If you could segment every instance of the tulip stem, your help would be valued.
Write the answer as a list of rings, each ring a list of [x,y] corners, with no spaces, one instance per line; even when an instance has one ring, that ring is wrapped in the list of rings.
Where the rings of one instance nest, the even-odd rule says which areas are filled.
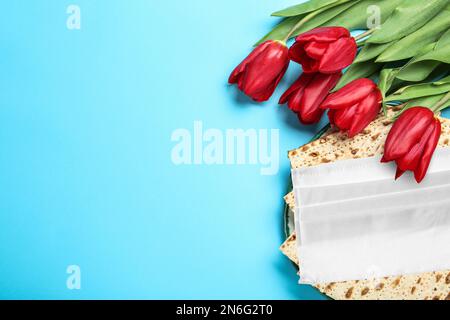
[[[447,107],[450,100],[450,93],[449,91],[446,95],[433,106],[430,108],[433,112],[437,113],[446,108]]]
[[[374,29],[370,29],[365,32],[358,35],[354,37],[355,41],[361,40],[362,39],[370,35],[377,30],[375,29],[377,28],[372,28]]]
[[[364,41],[357,42],[357,46],[358,48],[364,46],[366,44],[366,40],[362,40]]]

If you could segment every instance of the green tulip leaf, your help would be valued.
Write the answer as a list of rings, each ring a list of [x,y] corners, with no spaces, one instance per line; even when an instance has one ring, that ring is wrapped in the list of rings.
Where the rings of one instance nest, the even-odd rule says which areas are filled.
[[[384,96],[385,96],[387,92],[388,92],[392,85],[394,80],[395,80],[396,76],[400,69],[398,68],[386,68],[382,70],[381,70],[379,79],[378,84],[378,86],[383,95]]]
[[[402,38],[416,31],[427,23],[431,19],[444,9],[448,2],[448,0],[429,0],[425,1],[421,0],[408,0],[402,2],[394,11],[390,18],[385,23],[381,25],[380,29],[376,30],[368,40],[368,43],[385,43],[394,41]]]
[[[415,82],[424,80],[427,77],[441,64],[450,64],[450,44],[448,44],[438,48],[437,44],[435,49],[414,59],[405,66],[399,73],[396,77],[402,80]]]
[[[450,106],[450,102],[449,97],[450,92],[447,92],[441,99],[441,100],[436,103],[433,107],[434,111],[436,112],[440,112],[445,109],[449,107]]]
[[[418,30],[412,33],[391,45],[383,52],[379,56],[376,61],[379,62],[384,62],[397,61],[413,57],[419,54],[423,48],[439,40],[443,33],[450,28],[450,7],[448,6],[445,10],[440,13]],[[387,44],[377,45],[382,46]]]
[[[388,101],[384,98],[391,87],[399,70],[399,68],[386,68],[382,70],[381,70],[378,83],[378,86],[381,92],[383,97],[383,101],[382,106],[383,112],[386,116],[387,112],[386,104]]]
[[[417,98],[409,101],[403,105],[403,107],[400,111],[393,115],[392,119],[397,119],[402,113],[411,108],[415,107],[420,106],[428,108],[431,108],[439,102],[445,95],[446,94],[439,94],[437,95],[429,96]]]
[[[300,34],[308,31],[320,26],[324,26],[328,25],[328,21],[329,21],[338,15],[347,10],[361,0],[355,0],[357,1],[348,2],[337,5],[322,12],[316,16],[307,21],[299,28],[293,33],[293,36],[296,36]]]
[[[423,61],[419,63],[415,63],[408,65],[398,73],[397,78],[405,81],[416,82],[422,81],[426,79],[437,67],[441,65],[438,61],[429,60],[431,61]]]
[[[328,8],[323,7],[318,10],[324,10],[306,22],[297,30],[293,33],[293,37],[317,27],[326,26],[341,26],[351,30],[367,28],[367,8],[373,4],[373,0],[353,0],[355,1],[335,2],[332,7]],[[308,12],[300,15],[289,17],[283,20],[271,31],[255,44],[257,45],[267,40],[283,40],[295,25],[308,15]],[[381,18],[386,19],[391,14],[397,5],[404,0],[379,0],[376,5],[380,8]]]
[[[361,0],[357,0],[355,1],[349,2],[338,5],[326,10],[323,12],[307,21],[295,31],[292,35],[292,38],[302,33],[310,30],[320,26],[324,24],[331,19],[342,12],[346,10],[356,3]],[[295,26],[299,22],[306,16],[305,15],[298,16],[290,17],[285,19],[279,24],[270,32],[265,36],[257,42],[256,46],[257,45],[267,40],[283,40]]]
[[[450,44],[450,29],[443,34],[439,40],[436,45],[436,49],[439,49]]]
[[[365,44],[361,51],[359,53],[354,62],[356,63],[361,62],[372,60],[376,58],[386,50],[392,45],[392,43],[380,44],[373,44],[367,43],[369,44]]]
[[[431,83],[424,83],[413,85],[407,86],[397,91],[385,99],[386,102],[397,101],[405,101],[419,98],[423,97],[432,96],[448,92],[450,91],[450,77],[443,78],[439,81]]]
[[[338,90],[347,84],[357,79],[362,78],[367,78],[371,76],[377,72],[382,68],[382,64],[378,64],[371,62],[365,62],[363,63],[355,63],[350,66],[345,72],[333,91],[337,91]]]
[[[450,75],[448,76],[447,76],[439,80],[433,82],[434,85],[444,85],[448,83],[450,83]]]
[[[288,17],[306,14],[336,3],[342,1],[338,0],[312,0],[296,5],[287,8],[276,12],[272,13],[272,16],[284,17]]]
[[[367,29],[369,15],[368,17],[367,9],[372,5],[376,5],[380,9],[381,23],[387,20],[398,5],[405,0],[381,0],[377,1],[369,0],[363,0],[351,7],[347,10],[326,23],[327,26],[341,26],[351,30],[363,29]]]
[[[424,107],[431,108],[439,102],[445,95],[446,94],[437,94],[437,95],[422,97],[415,99],[409,101],[405,106],[405,110],[416,106],[420,106]]]

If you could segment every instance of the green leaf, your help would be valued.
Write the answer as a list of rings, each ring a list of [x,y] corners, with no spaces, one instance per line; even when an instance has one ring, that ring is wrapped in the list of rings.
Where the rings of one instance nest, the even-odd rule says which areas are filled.
[[[408,102],[404,104],[404,106],[401,111],[398,112],[391,118],[396,119],[404,112],[409,109],[413,107],[420,106],[430,108],[432,107],[438,102],[446,95],[444,94],[438,94],[438,95],[423,97],[411,100]]]
[[[341,4],[326,10],[305,23],[292,34],[292,37],[299,35],[299,34],[320,26],[337,15],[346,10],[360,0],[350,2]],[[267,40],[283,40],[295,26],[297,23],[305,17],[305,14],[300,16],[290,17],[285,19],[279,24],[270,32],[256,43],[257,45]]]
[[[443,34],[439,40],[436,45],[436,49],[439,49],[449,44],[450,44],[450,29]]]
[[[325,24],[327,26],[341,26],[346,28],[350,30],[363,29],[367,29],[367,21],[368,17],[367,10],[369,6],[373,5],[377,5],[380,9],[380,13],[382,22],[388,19],[397,6],[405,0],[381,0],[377,1],[371,0],[363,0],[353,6],[344,12],[340,14]]]
[[[448,76],[447,76],[439,80],[433,82],[433,84],[438,85],[443,85],[449,83],[450,83],[450,75]]]
[[[446,95],[444,94],[437,94],[437,95],[422,97],[415,99],[411,100],[406,104],[405,109],[407,109],[416,106],[420,106],[430,108],[432,107],[438,102]]]
[[[425,46],[421,49],[416,57],[416,58],[420,58],[421,56],[429,53],[437,49],[437,42],[433,42]]]
[[[378,86],[383,95],[384,97],[391,87],[394,80],[395,80],[396,76],[400,69],[398,68],[384,68],[380,73],[379,81],[378,82]]]
[[[407,81],[422,81],[442,63],[446,64],[450,64],[450,44],[446,44],[448,45],[443,46],[418,57],[414,59],[403,68],[398,74],[397,78]]]
[[[375,59],[392,45],[392,43],[380,44],[373,44],[367,43],[369,44],[365,44],[361,51],[359,53],[354,62],[362,62]]]
[[[385,99],[386,102],[395,101],[405,101],[423,97],[431,96],[440,94],[445,93],[450,91],[450,77],[447,77],[437,82],[429,83],[425,83],[407,86],[397,91]]]
[[[433,104],[433,108],[435,112],[440,112],[445,109],[449,106],[450,106],[450,92],[447,92],[442,99],[443,100],[438,101],[434,106]]]
[[[296,5],[292,6],[282,10],[272,13],[272,16],[287,17],[295,16],[300,15],[306,14],[317,10],[332,4],[334,4],[341,0],[312,0]]]
[[[376,62],[385,62],[402,60],[416,56],[424,47],[438,40],[445,31],[450,28],[450,7],[448,7],[440,13],[418,30],[401,39],[390,46],[377,58]],[[387,44],[379,45],[377,46],[382,46]]]
[[[345,27],[350,30],[359,29],[365,29],[367,26],[367,7],[373,4],[373,0],[355,0],[353,1],[346,1],[342,3],[335,3],[333,7],[327,9],[313,17],[308,21],[292,35],[293,37],[317,27],[324,26],[340,26]],[[272,31],[267,34],[255,44],[257,45],[267,40],[283,40],[297,23],[308,15],[306,12],[305,14],[289,17],[280,22]],[[385,20],[392,13],[396,6],[404,0],[381,0],[376,3],[380,7],[381,17]],[[318,10],[325,9],[323,7]]]
[[[357,1],[348,2],[341,4],[337,5],[322,12],[305,23],[293,33],[293,37],[310,30],[320,26],[327,25],[327,22],[348,9],[353,6],[361,0],[355,0]]]
[[[430,60],[431,61],[423,61],[419,63],[415,63],[400,71],[396,78],[406,81],[415,82],[422,81],[428,77],[440,64],[438,61],[434,61]]]
[[[380,73],[378,84],[378,86],[382,94],[383,98],[382,108],[385,115],[387,114],[386,102],[388,102],[385,98],[387,92],[388,92],[392,85],[399,70],[399,68],[384,68]]]
[[[333,91],[339,90],[341,88],[354,80],[361,78],[366,78],[371,76],[381,69],[382,64],[378,64],[371,62],[365,62],[363,63],[355,63],[350,66],[345,72]]]
[[[374,32],[372,36],[368,39],[368,43],[385,43],[400,39],[414,32],[420,28],[436,15],[448,4],[448,0],[429,0],[425,1],[421,0],[408,0],[402,2],[394,11],[390,18],[385,23],[381,25],[381,28]]]

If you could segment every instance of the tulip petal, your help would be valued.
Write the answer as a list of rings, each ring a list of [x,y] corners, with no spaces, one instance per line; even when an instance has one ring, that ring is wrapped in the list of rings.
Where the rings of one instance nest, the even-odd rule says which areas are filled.
[[[305,87],[306,87],[313,77],[313,75],[312,74],[308,74],[302,73],[298,79],[286,90],[284,94],[280,97],[279,104],[285,104],[290,99],[293,94],[295,94],[295,96],[301,96],[303,93]]]
[[[341,131],[345,131],[349,129],[351,126],[354,114],[356,113],[358,106],[358,104],[356,104],[352,106],[344,109],[338,109],[334,111],[336,111],[335,118],[335,124]]]
[[[304,45],[304,50],[307,55],[313,59],[318,60],[319,60],[323,57],[327,50],[329,44],[325,43],[315,42],[313,41],[308,43]],[[337,70],[340,71],[340,70],[341,69]]]
[[[252,99],[257,102],[263,102],[268,100],[272,95],[285,73],[287,69],[287,65],[279,74],[277,78],[263,90],[256,92],[252,94]]]
[[[318,72],[331,74],[340,71],[352,63],[356,55],[357,47],[355,40],[350,36],[350,32],[345,28],[339,27],[324,27],[320,28],[316,28],[300,35],[296,38],[296,42],[292,45],[289,51],[289,55],[290,59],[302,65],[304,72],[309,73],[313,73]]]
[[[337,83],[341,76],[341,72],[333,74],[327,75],[318,73],[314,75],[314,77],[309,84],[305,89],[304,93],[301,100],[301,104],[300,117],[303,123],[308,124],[315,123],[319,121],[324,111],[324,110],[319,107],[329,92]]]
[[[319,122],[323,114],[323,111],[319,110],[318,112],[307,115],[307,116],[301,114],[303,113],[300,112],[296,113],[297,116],[301,124],[308,125],[314,124]]]
[[[396,171],[395,180],[396,180],[402,176],[402,175],[406,172],[400,169],[398,167]]]
[[[350,32],[346,28],[340,27],[318,27],[307,32],[299,35],[296,39],[297,42],[306,42],[310,41],[325,42],[331,42],[343,37],[350,37]]]
[[[344,108],[352,106],[360,101],[366,97],[377,88],[376,84],[371,80],[366,78],[362,78],[353,81],[343,87],[339,90],[335,92],[330,94],[320,107],[326,109],[335,109]]]
[[[241,74],[245,69],[246,66],[258,55],[266,49],[266,47],[270,45],[270,44],[274,42],[272,40],[268,40],[259,45],[234,69],[229,78],[228,81],[230,84],[237,83]]]
[[[404,171],[411,170],[411,171],[415,170],[420,160],[421,155],[422,155],[426,139],[428,139],[433,130],[433,127],[429,127],[429,129],[424,135],[425,139],[422,138],[421,141],[412,147],[405,156],[396,160],[397,165],[400,170]]]
[[[320,63],[318,71],[324,73],[333,73],[341,70],[351,65],[354,60],[356,56],[357,51],[357,47],[355,39],[351,37],[349,38],[341,38],[329,44],[327,49],[325,53],[320,60]]]
[[[289,98],[288,105],[289,109],[296,113],[297,113],[301,112],[302,104],[302,99],[304,91],[304,88],[302,88],[302,89],[298,91],[291,95],[290,100]]]
[[[433,130],[424,148],[423,153],[418,166],[414,172],[415,178],[419,184],[424,178],[428,170],[428,168],[435,150],[438,144],[441,133],[441,124],[438,119],[434,119],[434,125]]]
[[[353,118],[353,120],[349,130],[349,137],[351,138],[363,131],[377,116],[381,108],[382,95],[380,91],[376,90],[359,103],[356,113]]]
[[[419,163],[421,154],[423,150],[419,147],[419,144],[416,144],[405,156],[397,160],[396,159],[397,166],[400,170],[405,172],[406,171],[411,170],[409,171],[414,171],[418,164]]]
[[[266,89],[254,94],[252,98],[257,102],[263,102],[268,100],[271,96],[275,90],[285,73],[287,71],[288,65],[286,65],[284,69],[280,72],[278,76]]]
[[[273,41],[273,45],[266,47],[265,50],[255,57],[251,63],[247,64],[244,71],[240,77],[238,84],[239,88],[247,95],[259,102],[268,100],[273,93],[276,87],[286,71],[289,63],[287,48],[283,45]]]
[[[304,48],[304,44],[302,43],[297,42],[293,44],[289,50],[289,59],[302,65],[303,72],[306,73],[316,73],[319,66],[319,61],[310,57],[306,52]]]
[[[414,107],[407,110],[396,120],[389,133],[385,143],[385,147],[383,159],[386,161],[390,161],[398,159],[402,157],[417,143],[418,143],[428,127],[432,122],[434,118],[433,112],[427,108],[421,107]]]

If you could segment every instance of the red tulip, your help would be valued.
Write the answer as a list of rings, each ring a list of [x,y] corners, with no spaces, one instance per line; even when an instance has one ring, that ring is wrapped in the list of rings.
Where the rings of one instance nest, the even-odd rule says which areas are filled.
[[[268,100],[273,93],[276,87],[285,73],[289,65],[288,50],[284,42],[268,40],[257,47],[235,68],[229,78],[229,84],[237,83],[239,89],[254,100],[260,102]]]
[[[309,74],[303,73],[281,97],[279,103],[282,104],[288,103],[288,107],[298,115],[300,121],[305,124],[310,124],[317,123],[322,116],[324,111],[319,107],[329,92],[338,82],[342,74],[339,72],[332,74],[323,74],[319,73]]]
[[[396,121],[390,131],[386,140],[385,146],[384,155],[381,161],[386,162],[395,161],[398,167],[396,177],[397,180],[405,171],[413,171],[416,180],[419,184],[426,175],[430,162],[439,140],[441,132],[441,124],[430,109],[423,107],[414,107],[405,111]]]
[[[289,56],[291,60],[301,64],[305,73],[312,73],[316,72],[327,73],[335,73],[342,70],[350,65],[355,58],[357,51],[357,45],[355,40],[347,29],[342,27],[320,27],[299,35],[294,43],[289,50]]]
[[[347,131],[350,138],[363,131],[376,117],[381,109],[382,95],[376,84],[371,79],[362,78],[351,82],[336,92],[329,95],[320,107],[323,109],[330,109],[328,113],[330,123],[343,131]]]

